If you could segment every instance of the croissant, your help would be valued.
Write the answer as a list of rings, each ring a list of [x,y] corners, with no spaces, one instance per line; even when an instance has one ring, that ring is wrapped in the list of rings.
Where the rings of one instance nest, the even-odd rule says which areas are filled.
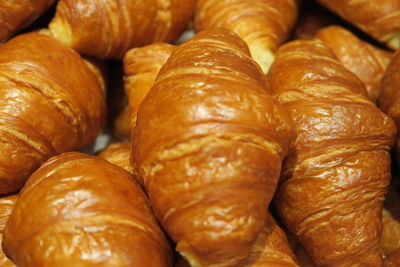
[[[40,15],[56,1],[54,0],[24,0],[12,1],[6,0],[0,2],[0,42],[5,40],[12,36],[15,32],[28,26]]]
[[[324,28],[316,33],[316,37],[323,41],[323,42],[335,55],[344,66],[358,76],[365,85],[368,93],[368,97],[372,102],[376,102],[379,93],[380,83],[386,68],[390,61],[393,54],[373,46],[361,40],[349,31],[339,26],[332,26],[330,27]]]
[[[114,0],[98,1],[76,0],[60,0],[57,6],[55,18],[49,23],[49,28],[52,34],[63,43],[81,53],[94,56],[101,58],[111,58],[120,59],[131,47],[138,47],[157,42],[170,42],[176,40],[187,27],[194,11],[195,0],[169,0],[165,1],[153,0],[130,0],[120,1]]]
[[[400,25],[398,22],[400,18],[400,0],[359,0],[355,1],[345,0],[337,0],[333,1],[329,0],[316,0],[321,4],[373,37],[393,49],[396,49],[400,48]]]
[[[287,108],[293,120],[297,135],[295,150],[288,157],[283,168],[281,182],[276,194],[276,205],[280,216],[287,227],[304,246],[317,266],[381,266],[382,262],[379,253],[379,245],[382,229],[381,217],[384,195],[390,179],[390,150],[395,138],[396,128],[392,120],[378,109],[372,102],[367,99],[365,87],[357,77],[341,65],[330,50],[319,41],[295,41],[281,47],[269,73],[269,79],[277,100]]]
[[[151,201],[156,216],[177,246],[177,251],[187,259],[192,266],[240,266],[251,250],[267,220],[266,210],[276,188],[283,158],[286,154],[294,137],[290,119],[285,110],[273,100],[261,69],[251,58],[246,44],[236,35],[226,30],[217,29],[201,32],[189,41],[176,48],[160,72],[154,85],[139,108],[137,123],[132,135],[133,143],[132,155],[134,163]]]
[[[378,99],[379,106],[385,113],[392,117],[398,128],[400,125],[400,91],[397,89],[400,84],[400,72],[399,68],[400,64],[400,53],[396,52],[393,57],[392,60],[388,66],[382,79],[379,100]],[[400,162],[400,136],[398,135],[396,142],[396,147],[395,147],[397,155],[397,161]]]
[[[62,45],[52,37],[35,33],[31,33],[18,36],[0,47],[0,134],[0,194],[13,192],[21,188],[24,182],[34,170],[49,158],[57,154],[84,146],[94,140],[102,128],[105,120],[105,99],[103,90],[96,76],[78,54]]]
[[[137,113],[139,106],[153,85],[156,78],[161,68],[166,62],[174,49],[174,46],[166,43],[157,43],[139,48],[134,48],[128,51],[124,57],[123,61],[124,65],[124,86],[127,97],[128,95],[129,104],[119,115],[115,123],[117,131],[120,136],[129,137],[131,128],[135,126],[137,117]],[[124,129],[130,129],[128,131]]]
[[[110,145],[101,151],[98,156],[101,158],[106,160],[124,169],[129,172],[135,176],[137,176],[136,170],[132,167],[130,160],[131,148],[131,143],[129,142],[125,142],[123,143],[115,143]]]
[[[15,195],[11,195],[5,196],[0,198],[0,243],[2,242],[4,229],[10,215],[13,209],[18,197],[18,195],[14,194]],[[0,246],[0,267],[11,267],[15,266],[6,256]]]
[[[195,12],[195,27],[197,31],[213,28],[225,28],[230,30],[239,35],[248,45],[252,56],[261,67],[266,74],[274,58],[274,55],[278,47],[287,37],[297,18],[298,8],[298,0],[198,0]]]
[[[68,152],[52,158],[39,168],[27,181],[19,196],[5,229],[3,243],[3,248],[6,254],[18,266],[119,266],[152,266],[157,267],[172,266],[172,258],[168,242],[153,216],[147,199],[139,184],[128,172],[102,159],[75,152]]]

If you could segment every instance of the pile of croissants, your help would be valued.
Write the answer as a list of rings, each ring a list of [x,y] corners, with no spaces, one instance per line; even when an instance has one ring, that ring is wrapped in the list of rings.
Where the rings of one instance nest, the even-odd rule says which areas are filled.
[[[58,0],[0,0],[0,266],[43,267],[73,267],[88,266],[135,267],[400,267],[400,139],[397,130],[400,126],[400,0]],[[108,146],[84,153],[106,135]]]

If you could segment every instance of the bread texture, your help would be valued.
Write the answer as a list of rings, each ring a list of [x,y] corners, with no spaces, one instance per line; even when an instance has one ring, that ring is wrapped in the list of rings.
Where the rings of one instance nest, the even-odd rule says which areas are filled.
[[[119,1],[115,0],[97,1],[75,0],[60,0],[57,6],[56,15],[49,25],[49,28],[52,34],[63,43],[81,53],[94,56],[101,58],[111,58],[120,59],[131,47],[139,47],[153,43],[160,42],[171,42],[176,40],[187,27],[193,13],[195,2],[194,0],[131,0]]]
[[[398,49],[400,46],[400,25],[398,22],[400,18],[400,0],[387,0],[383,1],[379,0],[359,0],[355,1],[345,0],[337,0],[333,1],[329,0],[316,0],[321,4],[328,8],[343,18],[379,41],[386,44],[389,47],[393,49]]]
[[[332,26],[321,29],[314,35],[323,42],[335,55],[344,67],[356,74],[365,85],[367,90],[368,98],[375,103],[379,94],[381,80],[390,61],[393,55],[393,53],[380,49],[362,40],[345,28],[338,26]]]
[[[105,96],[99,81],[80,56],[75,52],[65,47],[52,37],[36,33],[31,33],[18,36],[0,47],[0,139],[0,194],[5,194],[19,190],[31,173],[49,158],[57,154],[79,148],[92,142],[97,136],[103,127],[105,119]]]
[[[0,4],[0,42],[4,41],[12,36],[13,34],[29,25],[40,15],[49,7],[56,1],[54,0],[2,0]]]
[[[195,18],[195,27],[197,31],[214,28],[225,28],[232,31],[240,36],[248,45],[252,56],[266,74],[274,58],[274,55],[278,47],[288,36],[290,31],[294,25],[297,18],[298,8],[298,0],[198,0],[196,5]]]
[[[89,156],[75,152],[69,152],[52,158],[48,161],[29,178],[19,196],[17,202],[5,228],[3,246],[5,252],[17,266],[119,266],[152,266],[157,267],[172,266],[171,252],[167,241],[153,216],[145,194],[136,180],[125,170],[97,157]]]
[[[284,223],[306,249],[317,266],[382,266],[382,261],[379,252],[379,246],[382,230],[382,221],[381,217],[384,195],[390,180],[390,150],[395,140],[396,130],[393,120],[378,109],[366,96],[366,90],[362,82],[352,73],[343,67],[328,48],[322,42],[318,41],[294,41],[281,47],[268,75],[276,99],[285,106],[293,119],[297,136],[295,150],[285,161],[280,184],[275,201],[278,212]]]
[[[276,188],[281,168],[281,162],[290,149],[294,136],[290,118],[285,110],[273,100],[261,69],[251,58],[246,44],[235,34],[223,29],[202,31],[189,41],[176,48],[160,72],[154,85],[140,106],[132,140],[133,145],[132,156],[142,182],[147,191],[157,218],[177,246],[177,251],[187,259],[193,267],[202,266],[242,266],[268,219],[266,211]]]

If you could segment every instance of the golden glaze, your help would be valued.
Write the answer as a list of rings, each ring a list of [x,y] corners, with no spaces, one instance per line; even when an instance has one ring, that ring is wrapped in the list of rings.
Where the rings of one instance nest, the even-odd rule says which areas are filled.
[[[95,76],[78,54],[62,45],[52,37],[35,33],[19,35],[0,47],[0,190],[0,194],[13,192],[21,188],[24,182],[34,170],[50,157],[60,153],[78,148],[92,142],[97,136],[103,126],[105,118],[105,104],[104,93]]]
[[[117,119],[119,132],[126,132],[122,129],[130,129],[136,125],[137,113],[139,106],[153,85],[156,78],[161,68],[165,64],[175,47],[166,43],[157,43],[139,48],[134,48],[128,51],[124,57],[123,61],[124,67],[124,86],[127,97],[128,95],[129,108],[125,108]]]
[[[17,31],[26,27],[30,24],[49,7],[56,1],[54,0],[0,0],[0,42],[6,40]]]
[[[122,58],[126,51],[133,47],[138,47],[157,42],[170,42],[176,40],[186,28],[193,12],[195,0],[126,0],[122,1],[112,0],[98,1],[76,0],[60,0],[58,4],[56,14],[49,26],[51,32],[54,36],[65,44],[84,54],[95,56],[101,58]]]
[[[168,61],[161,70],[153,87],[140,106],[136,127],[133,133],[133,160],[137,166],[142,182],[146,188],[157,218],[177,245],[177,250],[194,266],[240,266],[249,253],[267,219],[266,209],[275,191],[279,176],[282,158],[286,155],[294,137],[290,120],[285,110],[273,100],[261,69],[250,57],[246,44],[236,35],[226,30],[220,29],[201,32],[193,39],[175,49]]]
[[[295,41],[280,47],[276,60],[270,69],[269,78],[277,100],[286,107],[294,121],[297,137],[295,151],[286,159],[279,188],[276,195],[276,203],[280,216],[285,224],[307,250],[317,266],[339,266],[343,267],[354,266],[381,266],[381,258],[378,251],[382,228],[381,218],[384,195],[390,179],[390,149],[395,139],[396,129],[393,121],[367,99],[364,86],[360,80],[337,61],[331,51],[319,41]]]
[[[394,55],[392,60],[387,68],[383,78],[382,79],[379,100],[379,107],[387,114],[394,119],[398,128],[400,128],[400,92],[399,88],[400,84],[400,52],[396,52]],[[400,162],[400,135],[398,135],[396,145],[397,161]]]
[[[315,36],[321,40],[335,55],[344,67],[356,74],[365,85],[369,99],[375,103],[379,94],[381,80],[384,74],[385,70],[393,55],[391,53],[373,46],[361,40],[349,31],[339,26],[332,26],[319,30]]]
[[[128,172],[102,159],[74,152],[70,152],[51,158],[29,178],[19,196],[18,200],[6,226],[3,242],[3,248],[7,255],[20,267],[45,266],[135,266],[166,267],[172,265],[170,249],[164,235],[153,216],[147,199],[139,184]]]
[[[246,267],[300,267],[290,247],[285,234],[276,223],[272,216],[268,213],[267,222],[251,251],[244,263],[239,266]],[[182,258],[180,258],[174,267],[190,267],[190,264]]]
[[[393,49],[397,49],[400,48],[400,0],[320,0],[316,0],[320,3],[339,15],[343,18],[378,40],[384,43],[389,47]]]
[[[195,27],[197,31],[214,28],[225,28],[230,30],[239,35],[248,45],[252,56],[262,68],[266,74],[273,60],[276,51],[278,47],[287,37],[297,18],[298,4],[298,0],[198,0],[195,13]]]
[[[108,146],[103,150],[100,152],[98,156],[124,169],[129,172],[135,176],[137,176],[137,172],[136,171],[132,166],[130,161],[131,147],[131,143],[129,142],[125,142],[123,143],[115,143]]]

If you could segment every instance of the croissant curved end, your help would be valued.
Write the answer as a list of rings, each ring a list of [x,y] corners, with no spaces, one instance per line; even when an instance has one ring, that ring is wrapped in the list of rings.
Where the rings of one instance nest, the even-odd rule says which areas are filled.
[[[60,16],[56,16],[51,22],[49,25],[49,29],[51,34],[54,38],[58,40],[65,45],[69,47],[73,47],[73,36],[71,27],[69,23],[61,18]]]
[[[250,52],[252,57],[258,64],[261,68],[264,74],[266,74],[269,70],[271,65],[275,58],[274,54],[271,50],[263,48],[263,47],[257,44],[250,44],[249,47]]]

